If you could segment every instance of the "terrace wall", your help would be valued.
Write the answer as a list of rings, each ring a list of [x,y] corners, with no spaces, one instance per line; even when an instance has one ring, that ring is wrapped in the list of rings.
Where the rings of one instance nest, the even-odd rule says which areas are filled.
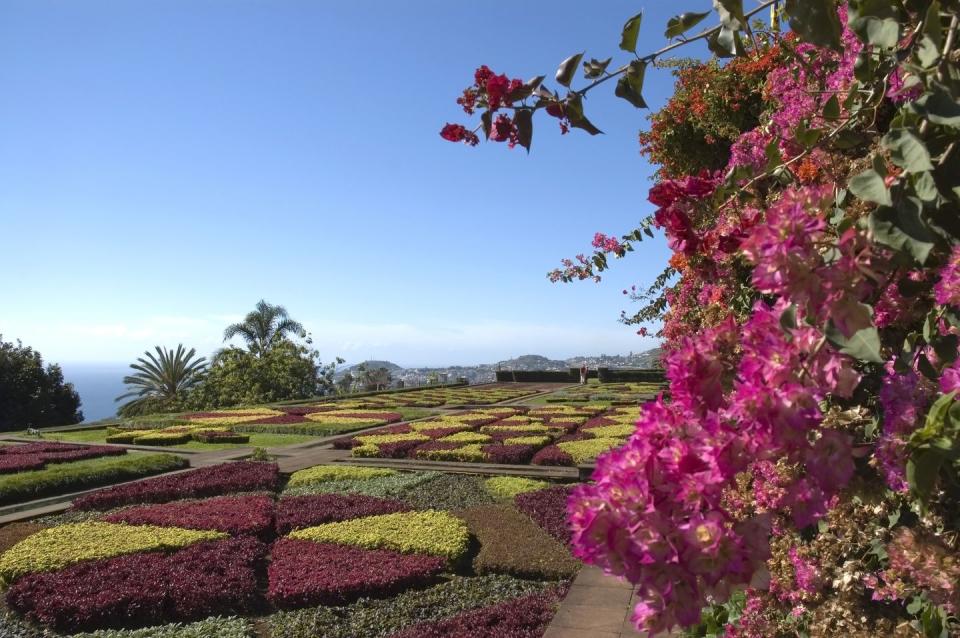
[[[579,368],[572,368],[567,371],[554,371],[538,370],[524,371],[500,370],[496,371],[496,382],[575,383],[579,381]],[[588,378],[597,378],[600,383],[629,382],[643,382],[662,383],[666,381],[663,369],[618,369],[601,367],[601,368],[588,370]]]

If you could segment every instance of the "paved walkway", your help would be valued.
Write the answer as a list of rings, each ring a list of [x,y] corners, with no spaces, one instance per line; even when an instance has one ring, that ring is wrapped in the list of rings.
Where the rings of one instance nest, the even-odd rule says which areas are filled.
[[[605,575],[600,568],[585,565],[581,570],[544,635],[545,638],[646,638],[646,634],[637,632],[630,621],[633,605],[633,587],[620,579]]]

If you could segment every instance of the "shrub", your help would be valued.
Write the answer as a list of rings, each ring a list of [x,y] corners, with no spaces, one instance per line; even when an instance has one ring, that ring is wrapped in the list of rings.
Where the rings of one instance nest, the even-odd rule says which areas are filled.
[[[569,486],[552,486],[541,490],[518,493],[515,498],[516,507],[531,518],[542,528],[555,538],[565,544],[570,544],[571,532],[567,522],[567,502],[573,488]]]
[[[111,483],[139,478],[184,467],[188,464],[183,458],[167,454],[139,454],[99,458],[49,466],[39,470],[27,471],[0,477],[0,504],[14,503],[62,493],[100,486]]]
[[[56,570],[78,562],[107,558],[129,553],[162,550],[182,547],[201,541],[221,538],[226,535],[218,532],[156,527],[151,525],[133,526],[102,522],[74,523],[42,530],[18,543],[0,556],[0,579],[8,583],[27,573]]]
[[[145,432],[151,432],[153,431],[135,430],[128,431],[122,431],[109,434],[104,438],[107,443],[124,444],[132,444],[135,439],[145,434]]]
[[[359,467],[346,465],[319,465],[294,472],[287,484],[289,488],[327,481],[344,480],[362,480],[393,475],[398,472],[392,469]]]
[[[396,634],[391,638],[540,638],[552,619],[559,602],[559,596],[553,592],[535,594],[470,611],[443,620],[418,624]]]
[[[347,544],[372,549],[388,549],[405,553],[419,553],[442,556],[454,561],[466,552],[469,540],[466,524],[462,520],[444,512],[428,510],[426,511],[388,514],[347,521],[331,523],[299,530],[292,532],[289,537],[319,542]]]
[[[551,430],[547,425],[541,424],[509,424],[503,421],[493,425],[489,425],[481,427],[480,431],[486,433],[492,434],[500,432],[535,433],[546,433]]]
[[[168,432],[162,430],[139,435],[133,439],[133,444],[144,445],[158,446],[171,445],[179,445],[191,441],[191,434],[188,432]]]
[[[441,557],[416,554],[405,554],[383,549],[368,549],[285,538],[274,544],[268,574],[269,585],[268,597],[272,603],[281,608],[323,604],[341,604],[361,596],[382,595],[424,583],[445,568],[447,562]]]
[[[508,438],[503,441],[504,444],[509,445],[529,445],[539,447],[549,444],[552,439],[548,436],[523,436],[519,437]]]
[[[249,435],[228,431],[201,431],[192,433],[192,438],[199,442],[206,443],[239,444],[248,443],[250,439]]]
[[[471,532],[480,542],[481,548],[473,563],[474,568],[479,574],[497,573],[551,580],[570,578],[576,573],[580,565],[570,554],[567,548],[535,524],[530,518],[513,508],[499,505],[488,505],[470,509],[461,513]]]
[[[7,593],[7,602],[15,610],[33,620],[60,630],[71,631],[158,623],[173,620],[194,620],[215,614],[249,613],[256,609],[259,603],[255,567],[263,558],[266,547],[251,537],[201,543],[170,554],[143,553],[80,564],[56,573],[31,574],[18,580]]]
[[[599,438],[580,441],[573,441],[556,444],[559,448],[571,456],[575,464],[580,464],[592,461],[599,455],[613,448],[621,446],[625,442],[621,439]]]
[[[490,441],[491,437],[488,435],[475,432],[459,432],[445,436],[440,440],[445,442],[474,443],[485,443]]]
[[[355,440],[362,444],[378,445],[392,443],[407,441],[414,441],[425,442],[431,439],[429,437],[419,433],[413,432],[404,434],[382,434],[362,435],[355,437]]]
[[[263,490],[272,491],[278,488],[279,475],[277,465],[251,461],[237,461],[193,470],[168,477],[161,477],[106,489],[76,499],[73,506],[77,509],[92,509],[103,510],[128,504],[143,503],[161,503],[184,498],[195,498],[232,493]]]
[[[404,472],[372,479],[358,480],[347,480],[329,481],[286,488],[285,493],[292,495],[327,493],[350,493],[361,494],[383,498],[399,498],[418,485],[439,475],[437,472]]]
[[[596,438],[625,439],[632,435],[636,428],[635,424],[621,424],[617,425],[603,426],[593,428],[589,428],[581,430],[584,434],[588,434]]]
[[[387,638],[406,627],[427,621],[438,621],[458,614],[464,611],[512,599],[544,590],[544,585],[536,581],[522,580],[499,575],[466,578],[455,576],[448,581],[422,590],[409,590],[389,599],[363,599],[349,606],[337,608],[319,607],[275,614],[268,618],[273,638]]]
[[[13,455],[0,455],[0,473],[13,473],[25,471],[42,469],[46,464],[43,456],[39,454],[15,454]]]
[[[483,462],[487,460],[486,454],[483,451],[480,444],[470,444],[452,449],[424,449],[424,447],[418,448],[416,452],[417,458],[438,461],[469,462]]]
[[[178,502],[156,505],[135,506],[106,516],[103,520],[109,522],[142,525],[175,526],[188,529],[215,530],[235,535],[242,534],[262,535],[272,528],[273,524],[274,501],[269,495],[233,496],[216,497],[196,502]]]
[[[535,465],[554,466],[570,466],[575,465],[573,458],[570,454],[556,445],[552,445],[539,450],[533,457],[531,463]]]
[[[304,528],[327,523],[377,515],[409,511],[410,507],[402,502],[357,494],[331,494],[288,496],[281,499],[277,505],[275,526],[278,534],[284,535],[295,529]]]
[[[484,486],[487,491],[496,498],[505,500],[512,499],[519,494],[540,490],[550,486],[548,482],[533,479],[517,477],[502,476],[489,478],[484,481]]]
[[[512,445],[494,444],[492,445],[487,445],[482,448],[487,457],[488,462],[504,464],[524,464],[530,461],[533,456],[536,449],[534,446],[524,445]]]
[[[482,480],[472,476],[449,474],[440,474],[431,480],[423,482],[409,490],[402,498],[406,502],[419,509],[457,510],[494,502],[492,498],[484,488]]]
[[[85,634],[75,634],[73,638],[252,638],[254,634],[252,625],[247,619],[234,617],[222,617],[218,616],[189,624],[175,623],[141,629],[125,630],[100,630]]]

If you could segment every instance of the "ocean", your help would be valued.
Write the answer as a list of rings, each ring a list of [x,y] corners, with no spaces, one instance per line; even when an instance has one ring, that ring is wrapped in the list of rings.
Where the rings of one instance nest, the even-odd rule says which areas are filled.
[[[122,381],[123,377],[132,372],[128,365],[111,363],[65,363],[61,365],[66,382],[72,383],[79,394],[82,402],[81,409],[84,415],[84,421],[94,421],[115,416],[118,405],[114,399],[124,393],[126,387]]]

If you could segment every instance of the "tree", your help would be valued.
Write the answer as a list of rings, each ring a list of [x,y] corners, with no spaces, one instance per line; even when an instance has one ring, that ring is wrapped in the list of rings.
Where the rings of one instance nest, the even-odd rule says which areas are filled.
[[[365,390],[370,391],[379,391],[388,387],[392,381],[392,375],[386,367],[365,369],[362,376],[362,380]]]
[[[274,342],[270,349],[256,353],[236,347],[229,347],[216,353],[203,383],[191,394],[190,406],[199,409],[257,404],[286,400],[305,399],[324,394],[332,390],[332,374],[337,362],[342,363],[342,358],[321,366],[318,352],[303,345],[294,343],[286,339],[281,339]]]
[[[71,383],[65,383],[60,365],[50,364],[44,367],[41,354],[17,341],[16,346],[11,342],[3,342],[0,334],[0,432],[25,428],[72,424],[83,420],[83,415],[79,408],[82,401]]]
[[[285,339],[289,333],[301,337],[306,337],[306,332],[300,323],[290,318],[287,311],[283,306],[271,304],[261,299],[256,305],[255,310],[248,313],[242,322],[229,325],[224,332],[224,342],[239,335],[247,344],[249,350],[257,356],[263,356],[278,343]]]
[[[125,416],[174,409],[185,399],[187,394],[201,381],[206,370],[206,361],[204,357],[195,358],[195,349],[185,350],[182,344],[178,344],[176,351],[155,346],[156,356],[148,350],[134,363],[129,366],[137,372],[124,378],[123,382],[129,387],[129,391],[116,398],[118,402],[131,397],[136,397],[120,407],[119,413]]]

